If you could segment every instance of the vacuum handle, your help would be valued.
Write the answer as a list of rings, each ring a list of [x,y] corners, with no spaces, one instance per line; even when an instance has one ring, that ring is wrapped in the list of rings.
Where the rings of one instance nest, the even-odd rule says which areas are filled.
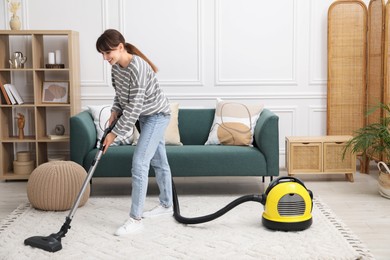
[[[272,182],[270,184],[266,190],[265,194],[268,195],[268,194],[271,190],[274,187],[281,182],[291,181],[292,182],[296,182],[300,184],[304,187],[306,188],[303,182],[297,178],[290,176],[283,176],[276,179]]]
[[[119,119],[119,117],[115,119],[110,125],[110,126],[105,129],[102,137],[100,141],[100,150],[104,150],[104,146],[103,144],[105,139],[108,134],[112,131],[116,124]]]

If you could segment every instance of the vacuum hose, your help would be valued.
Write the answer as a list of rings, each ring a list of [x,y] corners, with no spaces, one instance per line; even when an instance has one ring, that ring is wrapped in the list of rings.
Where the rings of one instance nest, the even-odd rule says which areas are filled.
[[[265,200],[263,195],[254,194],[250,195],[246,195],[238,198],[231,202],[227,205],[221,209],[214,213],[208,215],[197,217],[190,218],[184,217],[180,215],[180,209],[176,189],[173,180],[172,181],[173,206],[174,212],[174,217],[179,223],[186,224],[198,224],[208,222],[220,217],[235,207],[245,202],[252,201],[258,202],[264,205],[265,204]]]

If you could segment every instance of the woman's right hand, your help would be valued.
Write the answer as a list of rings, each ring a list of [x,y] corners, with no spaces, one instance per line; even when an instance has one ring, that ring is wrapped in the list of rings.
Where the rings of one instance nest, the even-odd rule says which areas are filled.
[[[116,135],[115,134],[111,132],[112,133],[107,134],[107,135],[103,143],[103,154],[105,154],[110,145],[113,143],[116,137]]]
[[[111,125],[117,118],[117,113],[115,112],[111,112],[111,115],[108,121],[108,126],[112,126]]]

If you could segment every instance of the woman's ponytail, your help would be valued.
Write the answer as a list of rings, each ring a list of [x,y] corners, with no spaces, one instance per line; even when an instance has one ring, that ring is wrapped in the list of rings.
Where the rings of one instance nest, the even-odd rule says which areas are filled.
[[[133,45],[129,43],[125,43],[125,47],[128,53],[133,54],[134,54],[141,57],[143,59],[150,65],[154,72],[157,72],[158,70],[158,69],[143,53],[137,48]]]

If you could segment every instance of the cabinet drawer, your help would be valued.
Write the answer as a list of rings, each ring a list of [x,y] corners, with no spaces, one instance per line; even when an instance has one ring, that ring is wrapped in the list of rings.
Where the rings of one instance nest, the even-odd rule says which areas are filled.
[[[300,172],[322,172],[322,143],[316,142],[300,142],[298,143],[290,143],[289,160],[289,173]]]
[[[356,162],[355,155],[348,151],[346,152],[344,160],[342,159],[344,147],[345,147],[345,142],[324,142],[324,163],[323,161],[324,167],[324,172],[354,172],[353,168],[356,167],[355,164]]]

